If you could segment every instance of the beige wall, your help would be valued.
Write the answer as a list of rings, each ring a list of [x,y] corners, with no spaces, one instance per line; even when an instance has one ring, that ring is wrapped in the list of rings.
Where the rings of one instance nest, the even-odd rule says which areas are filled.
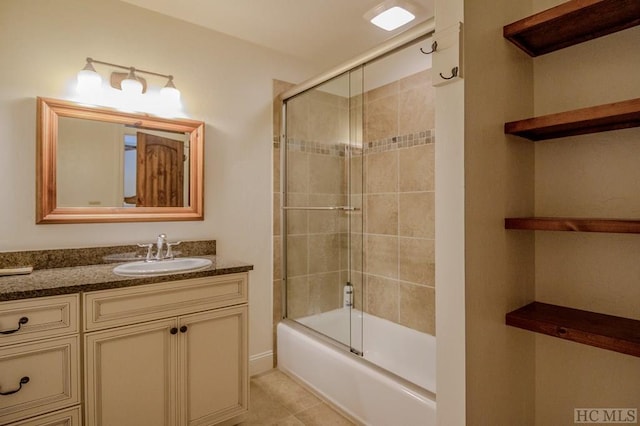
[[[62,117],[58,118],[57,172],[57,187],[56,200],[57,206],[65,207],[90,206],[122,206],[123,200],[123,128],[109,123],[73,119]]]
[[[490,9],[485,1],[465,0],[465,163],[466,325],[466,357],[467,425],[534,425],[534,335],[505,325],[505,314],[534,299],[534,234],[504,230],[504,217],[532,215],[534,207],[534,147],[529,143],[503,134],[503,122],[531,116],[533,109],[533,67],[529,59],[502,38],[502,26],[530,13],[527,2],[506,0],[491,3]]]
[[[286,56],[203,28],[157,14],[114,0],[89,1],[79,0],[3,0],[0,4],[0,57],[0,186],[2,205],[0,211],[0,251],[46,248],[94,246],[146,242],[162,231],[172,240],[217,239],[219,255],[239,259],[256,265],[251,275],[250,353],[258,368],[271,367],[272,268],[271,249],[271,132],[272,78],[299,82],[319,71]],[[65,98],[69,94],[77,72],[87,57],[173,74],[189,116],[206,122],[205,163],[205,221],[187,222],[66,225],[35,225],[35,96]]]
[[[640,212],[640,160],[639,128],[552,140],[535,144],[535,215],[619,218],[637,218]],[[537,232],[535,238],[535,258],[536,300],[576,308],[636,319],[640,319],[640,286],[637,281],[640,276],[640,239],[634,235],[550,233]],[[640,363],[638,358],[536,334],[536,424],[541,426],[550,424],[573,425],[573,409],[587,407],[640,408]],[[533,59],[535,114],[540,115],[640,97],[640,53],[638,47],[640,28],[637,27]],[[534,12],[554,6],[561,1],[534,1]]]
[[[503,25],[562,2],[558,1],[503,1],[490,4],[477,0],[458,1],[464,5],[465,43],[465,81],[436,89],[436,133],[439,143],[436,153],[436,233],[438,337],[438,423],[444,425],[465,424],[572,425],[574,407],[640,407],[640,367],[637,358],[504,326],[504,313],[535,300],[639,319],[639,240],[632,235],[555,233],[504,231],[503,217],[534,214],[592,217],[636,217],[640,208],[637,128],[537,143],[502,135],[503,122],[543,114],[640,97],[640,77],[629,70],[638,69],[637,28],[532,59],[501,38]],[[455,217],[450,216],[460,194],[459,177],[464,164],[465,232],[463,239],[456,235]],[[451,119],[463,109],[456,102],[464,99],[464,155],[455,151],[457,123]],[[451,2],[442,2],[436,8],[439,26],[452,16],[462,19]],[[461,246],[465,246],[465,260],[457,259],[458,268],[465,270],[463,290],[453,268]],[[455,320],[465,320],[465,343],[461,344]],[[456,401],[463,383],[466,394],[464,407]],[[462,291],[466,295],[463,309],[458,300]],[[465,369],[463,378],[454,370],[456,366]],[[456,355],[454,349],[464,349],[464,357]],[[456,408],[467,411],[463,421]]]

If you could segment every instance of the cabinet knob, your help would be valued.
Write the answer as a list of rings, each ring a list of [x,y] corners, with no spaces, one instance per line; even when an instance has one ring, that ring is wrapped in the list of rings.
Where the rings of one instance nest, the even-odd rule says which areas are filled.
[[[21,317],[18,322],[18,324],[17,328],[13,329],[14,330],[1,331],[0,334],[6,335],[8,334],[12,334],[20,330],[22,326],[23,325],[27,323],[28,323],[29,320],[28,317]]]
[[[0,392],[0,396],[5,396],[14,394],[18,392],[22,389],[23,385],[28,383],[31,379],[27,376],[23,376],[20,380],[18,388],[14,390],[5,392]]]
[[[188,329],[189,328],[185,325],[184,325],[180,327],[180,331],[181,333],[185,333]]]
[[[176,327],[174,327],[170,329],[170,333],[173,335],[177,334],[178,330]]]

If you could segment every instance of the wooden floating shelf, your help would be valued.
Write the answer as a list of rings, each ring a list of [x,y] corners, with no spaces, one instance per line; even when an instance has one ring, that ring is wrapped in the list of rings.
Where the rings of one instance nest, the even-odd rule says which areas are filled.
[[[541,55],[629,28],[640,24],[640,2],[636,0],[572,0],[555,7],[507,25],[503,29],[503,36],[509,40],[532,57]]]
[[[635,234],[640,233],[640,220],[622,219],[604,219],[582,218],[566,218],[534,217],[526,217],[522,218],[505,218],[505,229],[524,230],[559,231],[588,232],[623,233],[631,233]]]
[[[504,128],[504,133],[520,136],[535,141],[607,131],[635,127],[640,127],[640,98],[580,109],[521,120],[505,123]]]
[[[506,314],[506,324],[512,326],[556,337],[584,344],[640,357],[640,321],[636,320],[575,309],[538,302],[534,302],[521,308]]]

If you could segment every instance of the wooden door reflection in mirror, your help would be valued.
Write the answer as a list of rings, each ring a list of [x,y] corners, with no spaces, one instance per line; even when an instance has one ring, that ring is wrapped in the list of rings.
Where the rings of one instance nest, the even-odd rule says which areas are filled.
[[[110,109],[85,106],[67,101],[38,98],[38,111],[37,200],[36,223],[68,223],[146,221],[203,220],[203,161],[204,123],[192,120],[159,118],[141,114],[132,114]]]

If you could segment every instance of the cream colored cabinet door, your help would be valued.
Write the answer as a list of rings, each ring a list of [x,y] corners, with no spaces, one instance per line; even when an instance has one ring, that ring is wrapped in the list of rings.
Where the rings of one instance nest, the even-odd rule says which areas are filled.
[[[179,317],[179,343],[178,362],[179,374],[180,426],[190,426],[213,425],[246,414],[248,410],[248,391],[247,306],[243,305]]]
[[[154,321],[136,325],[85,334],[85,382],[86,426],[176,426],[176,357],[178,339],[175,317],[170,319]]]

